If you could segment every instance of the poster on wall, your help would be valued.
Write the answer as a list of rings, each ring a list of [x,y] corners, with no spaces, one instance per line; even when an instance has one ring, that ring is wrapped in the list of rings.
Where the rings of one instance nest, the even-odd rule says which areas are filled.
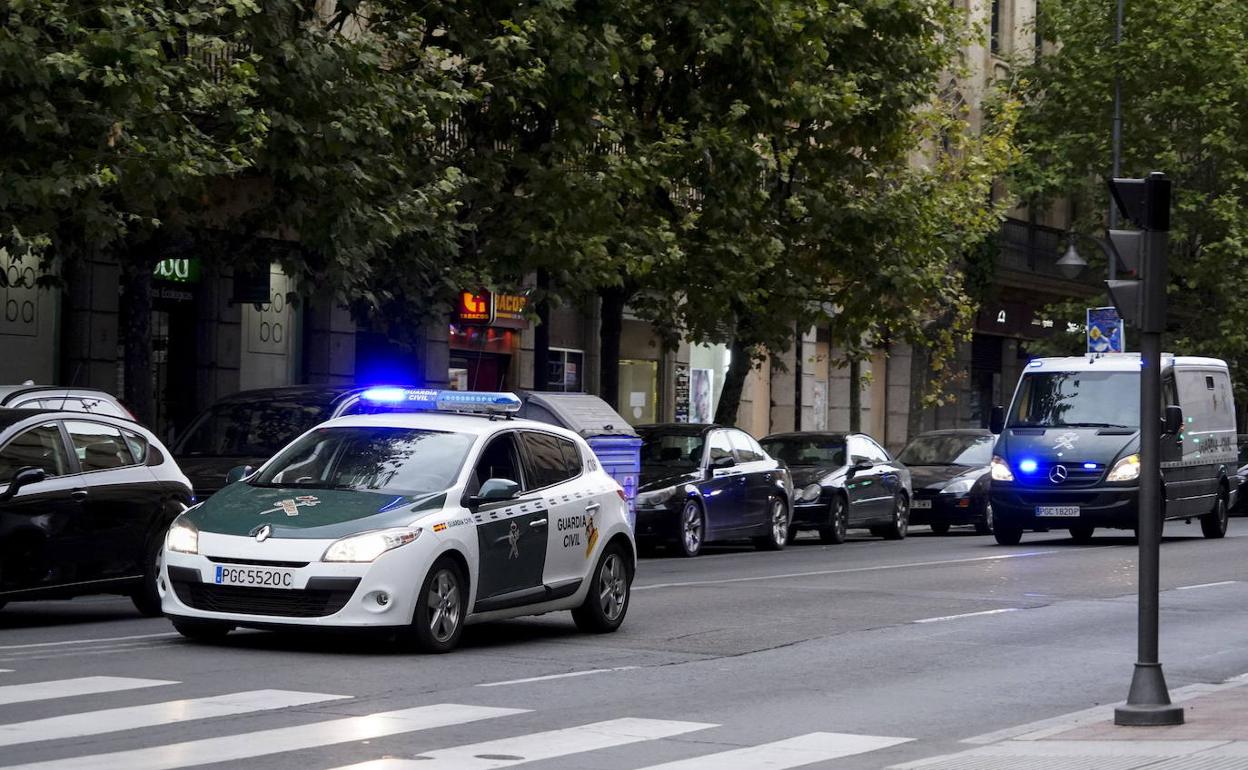
[[[674,367],[675,413],[674,418],[676,422],[686,423],[690,422],[690,375],[688,363],[676,363]]]
[[[691,390],[689,402],[689,421],[693,423],[709,423],[713,421],[713,369],[691,369]]]
[[[828,390],[827,383],[823,381],[817,380],[813,384],[813,429],[817,431],[822,431],[827,430],[828,415],[827,402],[827,394]]]

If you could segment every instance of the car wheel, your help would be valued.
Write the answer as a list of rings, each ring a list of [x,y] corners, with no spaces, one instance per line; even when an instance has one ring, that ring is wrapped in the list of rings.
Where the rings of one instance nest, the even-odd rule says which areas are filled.
[[[0,601],[0,610],[4,610],[3,609],[7,604],[8,603],[4,601]]]
[[[626,550],[617,542],[605,549],[598,562],[588,593],[582,605],[572,611],[572,617],[578,629],[587,633],[607,633],[616,631],[624,620],[631,596],[631,577]]]
[[[909,506],[908,501],[904,494],[895,495],[891,523],[881,529],[883,538],[891,540],[900,540],[905,538],[909,528]]]
[[[1023,528],[1019,525],[1011,523],[1006,523],[998,520],[993,522],[992,529],[992,533],[997,543],[1001,545],[1018,545],[1021,541],[1023,533]]]
[[[977,534],[984,535],[992,534],[994,530],[993,513],[991,503],[986,503],[982,521],[975,524],[975,530]]]
[[[756,547],[761,550],[782,550],[788,542],[790,525],[790,518],[788,508],[783,499],[776,497],[771,497],[768,503],[768,517],[767,522],[769,529],[768,534],[754,540]]]
[[[144,575],[140,586],[134,590],[130,597],[136,609],[145,617],[158,617],[162,615],[162,605],[158,587],[162,564],[162,556],[163,538],[157,537],[148,546],[146,550]]]
[[[706,526],[705,516],[700,504],[695,500],[688,500],[682,509],[680,524],[680,532],[678,544],[681,552],[685,557],[697,557],[700,553],[705,540]]]
[[[821,541],[826,544],[841,544],[845,542],[848,526],[848,510],[844,500],[841,496],[837,495],[830,504],[831,509],[829,526],[820,528],[819,532]]]
[[[214,642],[222,640],[234,629],[233,625],[221,622],[184,618],[172,619],[173,628],[182,636],[190,640],[198,642]]]
[[[934,522],[929,525],[933,534],[940,536],[946,535],[950,530],[950,524],[946,522]]]
[[[1211,513],[1201,516],[1199,520],[1204,537],[1211,539],[1218,539],[1225,536],[1229,522],[1229,516],[1225,493],[1220,491],[1214,509]]]
[[[1090,525],[1077,525],[1069,528],[1071,538],[1077,543],[1085,544],[1091,541],[1095,531],[1095,527]]]
[[[422,583],[418,594],[411,624],[402,634],[402,640],[420,652],[429,653],[443,653],[451,651],[458,645],[463,633],[467,596],[466,581],[457,562],[449,556],[442,556],[433,564]]]

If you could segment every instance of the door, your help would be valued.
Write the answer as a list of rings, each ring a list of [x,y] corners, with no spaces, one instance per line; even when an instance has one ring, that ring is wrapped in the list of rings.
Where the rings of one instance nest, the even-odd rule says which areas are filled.
[[[748,510],[747,479],[738,464],[727,430],[715,430],[709,434],[704,462],[707,470],[704,481],[698,484],[706,511],[708,537],[733,537],[753,526]]]
[[[548,513],[542,495],[533,491],[533,481],[526,478],[515,432],[507,431],[490,438],[475,466],[475,488],[491,478],[508,479],[519,484],[522,491],[516,499],[482,505],[474,511],[478,538],[479,555],[477,601],[525,591],[541,592],[547,547]],[[504,604],[496,609],[512,605]]]
[[[65,584],[93,578],[85,561],[91,543],[89,536],[81,528],[80,504],[74,497],[73,467],[59,427],[55,422],[17,430],[0,448],[0,483],[6,486],[20,468],[39,467],[47,474],[44,481],[21,488],[14,497],[0,504],[0,596],[7,592]]]
[[[846,489],[850,502],[850,523],[869,523],[886,518],[891,511],[891,497],[881,482],[882,469],[877,467],[878,459],[872,449],[873,443],[863,436],[855,435],[848,438],[849,467]],[[855,465],[864,466],[857,470],[853,470]]]
[[[92,421],[66,420],[64,425],[79,466],[76,489],[82,500],[82,527],[90,532],[96,544],[94,560],[102,578],[135,576],[141,574],[149,536],[160,513],[163,493],[158,481],[145,464],[141,464],[117,427]]]
[[[579,449],[573,441],[553,434],[537,431],[521,431],[520,435],[528,468],[543,497],[548,513],[546,559],[544,581],[556,599],[574,592],[589,570],[588,564],[597,545],[601,503],[595,496],[583,471],[584,462]]]
[[[768,460],[762,450],[750,436],[739,430],[730,430],[728,434],[735,451],[737,467],[745,479],[745,501],[748,523],[756,527],[770,528],[768,506],[773,488],[774,470],[772,462]]]

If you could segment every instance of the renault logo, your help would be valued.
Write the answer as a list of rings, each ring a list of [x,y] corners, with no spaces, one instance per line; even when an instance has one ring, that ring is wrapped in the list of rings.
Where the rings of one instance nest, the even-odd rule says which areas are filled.
[[[1068,469],[1063,465],[1057,464],[1049,471],[1049,478],[1052,483],[1057,484],[1063,483],[1068,477]]]
[[[263,542],[268,539],[272,531],[272,527],[267,524],[255,531],[255,538],[257,542]]]

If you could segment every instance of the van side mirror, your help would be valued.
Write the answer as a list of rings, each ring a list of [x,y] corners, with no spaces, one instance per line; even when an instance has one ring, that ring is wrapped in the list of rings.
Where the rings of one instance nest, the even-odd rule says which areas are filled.
[[[18,469],[4,491],[0,493],[0,502],[6,501],[14,497],[22,487],[44,481],[47,475],[43,469],[33,466],[27,466]]]
[[[992,434],[999,435],[1003,432],[1005,423],[1005,416],[1004,407],[1000,405],[994,405],[991,410],[989,424],[989,428]]]
[[[514,499],[520,493],[520,485],[513,480],[500,478],[491,478],[484,482],[477,494],[468,496],[465,501],[466,507],[474,509],[485,503],[502,501]]]
[[[1163,422],[1164,420],[1163,432],[1167,435],[1176,435],[1182,430],[1183,424],[1183,415],[1182,408],[1177,405],[1167,405],[1164,411]]]
[[[235,483],[249,476],[254,472],[254,468],[250,465],[234,466],[226,473],[226,485]]]

